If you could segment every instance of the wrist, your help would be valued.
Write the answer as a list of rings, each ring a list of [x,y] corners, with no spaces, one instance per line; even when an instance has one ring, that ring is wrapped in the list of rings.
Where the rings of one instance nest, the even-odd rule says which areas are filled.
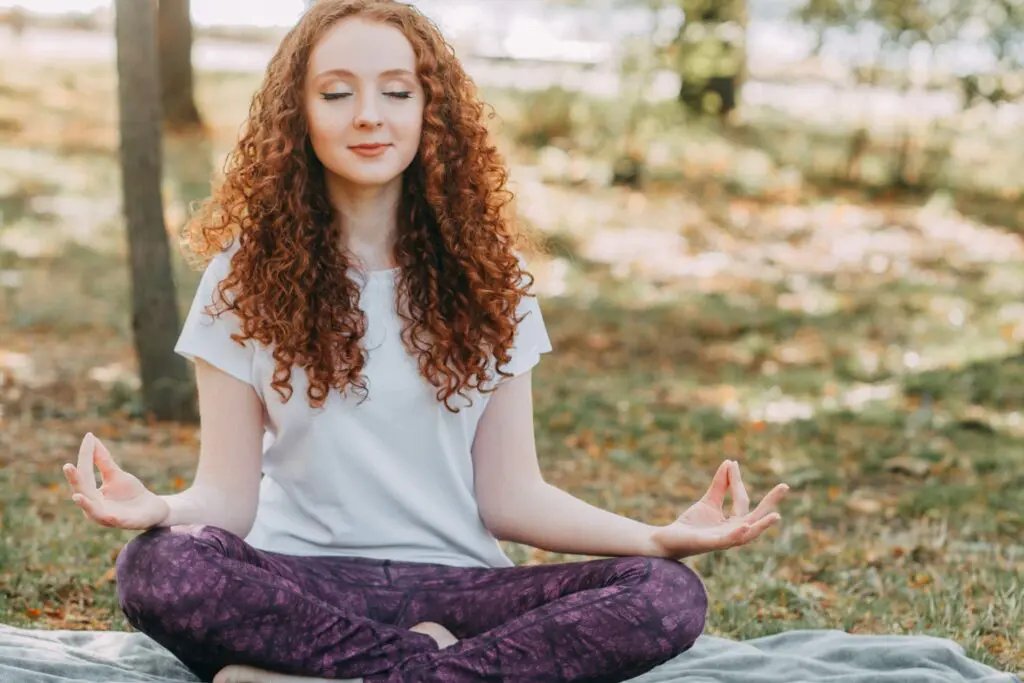
[[[647,532],[644,539],[644,549],[641,554],[649,557],[668,558],[669,554],[659,540],[660,534],[665,528],[665,526],[647,525]]]
[[[175,514],[175,509],[172,504],[171,496],[167,495],[156,495],[156,497],[163,509],[163,515],[159,521],[152,526],[155,527],[169,527],[180,522],[175,522],[172,518]]]
[[[171,515],[171,507],[169,502],[166,498],[162,496],[158,496],[159,501],[161,502],[164,510],[164,514],[160,521],[156,526],[165,525],[167,521]]]

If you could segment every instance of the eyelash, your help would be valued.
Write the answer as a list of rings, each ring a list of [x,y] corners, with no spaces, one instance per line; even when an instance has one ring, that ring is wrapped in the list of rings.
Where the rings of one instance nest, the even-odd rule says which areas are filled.
[[[411,99],[412,93],[408,91],[393,91],[391,92],[384,92],[385,95],[394,99],[399,99],[404,100]],[[329,101],[345,98],[351,96],[353,93],[321,93],[323,99]]]

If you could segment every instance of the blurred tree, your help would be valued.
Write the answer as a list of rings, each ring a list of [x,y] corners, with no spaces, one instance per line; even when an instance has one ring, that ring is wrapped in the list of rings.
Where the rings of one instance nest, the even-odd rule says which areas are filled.
[[[141,377],[143,410],[157,419],[194,421],[197,417],[186,361],[173,353],[173,343],[179,331],[179,320],[167,233],[165,229],[161,191],[161,103],[158,90],[158,57],[152,37],[156,30],[156,0],[115,0],[118,84],[120,119],[120,151],[124,208],[129,246],[132,299],[132,328]]]
[[[806,0],[794,12],[794,18],[814,29],[818,37],[817,54],[826,48],[828,33],[842,32],[858,38],[860,56],[852,73],[860,84],[883,87],[905,94],[914,89],[959,88],[965,109],[981,102],[1013,101],[1024,95],[1024,80],[1021,76],[1024,56],[1019,47],[1019,37],[1024,29],[1024,0]],[[927,130],[914,131],[908,125],[900,133],[890,184],[893,188],[935,184],[936,179],[929,176],[939,167],[913,160],[927,134]],[[859,180],[862,160],[871,140],[866,119],[850,139],[846,168],[846,180]],[[955,61],[970,51],[974,62],[987,53],[989,66],[982,72],[965,68],[965,61]],[[936,68],[936,58],[943,53],[953,61],[943,69]]]
[[[190,10],[190,0],[159,0],[158,23],[157,33],[158,37],[161,93],[165,122],[173,128],[189,128],[202,126],[201,117],[194,101],[192,53],[193,34]]]
[[[647,46],[653,57],[667,68],[673,69],[680,77],[679,101],[689,111],[699,116],[714,115],[728,122],[730,113],[738,107],[739,92],[746,77],[746,34],[748,22],[748,0],[606,0],[613,12],[615,7],[645,7],[654,16],[671,7],[678,7],[684,16],[677,33],[668,45],[657,45],[650,41]],[[583,7],[592,7],[592,0],[552,0],[558,4]],[[628,58],[637,59],[635,51]]]
[[[685,15],[677,37],[671,48],[677,72],[681,80],[679,100],[690,111],[697,114],[712,114],[726,120],[738,105],[738,95],[746,75],[746,31],[748,20],[747,0],[677,0]]]
[[[939,51],[949,54],[973,52],[974,61],[987,61],[991,65],[983,71],[965,69],[960,65],[953,67],[967,107],[981,101],[997,102],[1014,100],[1024,95],[1024,80],[1019,73],[1024,65],[1024,53],[1020,48],[1020,36],[1024,28],[1024,0],[807,0],[793,13],[796,18],[817,31],[819,51],[825,44],[825,35],[832,30],[861,35],[865,46],[875,41],[874,59],[859,70],[860,80],[875,82],[885,78],[891,84],[906,85],[907,80],[914,77],[913,71],[907,68],[911,53],[915,52],[927,71],[923,79],[950,77],[931,72],[930,65]],[[868,28],[873,29],[874,38],[863,31]]]

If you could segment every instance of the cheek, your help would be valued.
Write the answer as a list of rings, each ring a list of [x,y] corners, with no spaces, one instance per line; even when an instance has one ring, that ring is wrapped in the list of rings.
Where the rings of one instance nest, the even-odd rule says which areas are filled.
[[[423,115],[422,109],[417,108],[407,113],[403,113],[401,117],[394,121],[395,128],[399,131],[405,146],[418,149],[421,136],[422,135]]]
[[[329,139],[335,137],[344,126],[342,118],[337,111],[333,112],[324,111],[322,107],[312,107],[310,111],[308,122],[310,136],[313,141]]]

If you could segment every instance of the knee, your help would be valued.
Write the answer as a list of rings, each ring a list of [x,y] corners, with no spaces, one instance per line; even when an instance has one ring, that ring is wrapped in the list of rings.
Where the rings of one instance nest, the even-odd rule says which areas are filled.
[[[150,619],[169,612],[176,605],[180,605],[188,590],[190,573],[198,566],[201,554],[196,543],[196,535],[201,528],[183,527],[150,529],[131,540],[121,551],[116,560],[116,578],[118,602],[129,622],[137,628]]]
[[[664,642],[670,656],[674,656],[690,648],[704,631],[709,600],[705,585],[697,573],[686,565],[674,560],[650,557],[649,597],[660,621]]]

